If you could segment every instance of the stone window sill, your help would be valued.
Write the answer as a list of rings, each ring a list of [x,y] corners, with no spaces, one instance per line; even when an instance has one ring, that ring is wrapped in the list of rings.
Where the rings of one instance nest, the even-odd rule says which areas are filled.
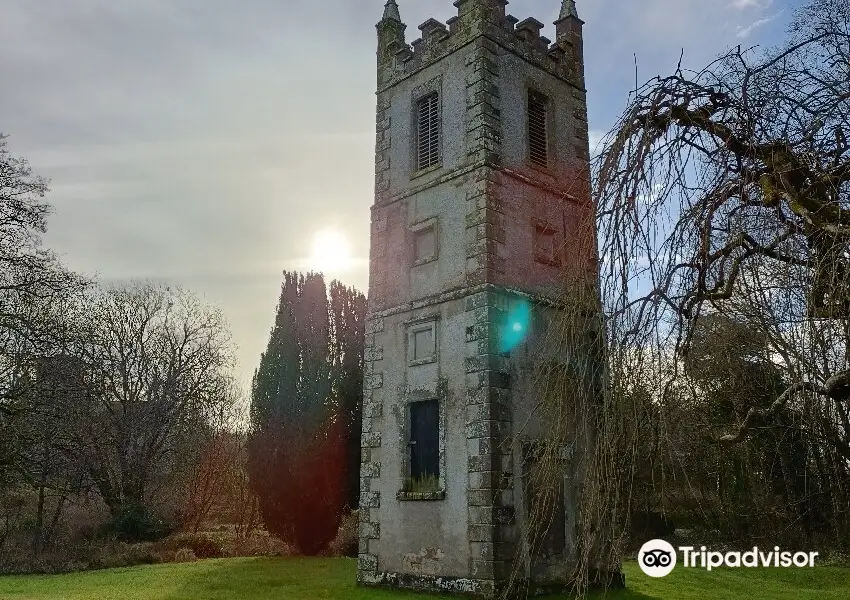
[[[560,261],[556,258],[548,257],[542,254],[535,253],[534,257],[534,261],[541,264],[552,267],[560,267]]]
[[[432,173],[438,171],[443,168],[442,159],[438,164],[422,169],[413,172],[410,176],[411,181]]]
[[[445,490],[437,490],[429,492],[415,492],[397,491],[397,499],[401,501],[437,501],[444,500],[446,494]]]
[[[541,165],[532,161],[528,158],[525,159],[525,164],[528,168],[532,169],[542,175],[548,176],[550,179],[555,177],[552,161],[553,163],[553,158],[549,155],[547,166]]]
[[[413,261],[412,267],[416,267],[435,262],[437,261],[437,257],[436,256],[432,256],[430,257],[421,259],[414,262]]]
[[[437,355],[425,358],[413,360],[409,361],[409,366],[418,366],[435,363],[437,362]]]

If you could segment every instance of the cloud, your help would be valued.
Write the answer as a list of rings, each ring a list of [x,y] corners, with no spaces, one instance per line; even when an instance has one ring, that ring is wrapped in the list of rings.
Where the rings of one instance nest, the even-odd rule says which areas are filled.
[[[307,2],[207,0],[4,0],[0,24],[0,130],[11,134],[10,150],[31,160],[34,170],[52,179],[49,201],[56,207],[46,239],[71,268],[111,279],[138,277],[163,279],[188,287],[222,309],[232,324],[243,375],[248,379],[267,341],[283,269],[310,266],[303,259],[316,232],[333,227],[346,232],[355,260],[340,278],[365,290],[370,212],[374,182],[375,27],[384,0]],[[706,0],[647,0],[625,3],[620,0],[584,0],[578,4],[585,26],[591,149],[615,121],[635,83],[635,53],[640,81],[675,68],[683,47],[687,65],[698,67],[738,40],[727,13]],[[400,1],[409,41],[418,35],[417,25],[432,17],[444,21],[457,13],[450,0]],[[520,18],[534,16],[547,23],[544,34],[553,39],[558,0],[514,0],[508,8]],[[764,10],[769,0],[729,0],[739,10]],[[770,28],[751,29],[746,34],[755,37]]]
[[[767,8],[773,4],[773,0],[733,0],[731,4],[732,7],[738,10],[753,9],[762,9]]]
[[[782,14],[784,13],[784,9],[770,16],[759,19],[755,21],[747,26],[738,26],[736,36],[741,39],[745,39],[749,37],[753,31],[773,21]]]

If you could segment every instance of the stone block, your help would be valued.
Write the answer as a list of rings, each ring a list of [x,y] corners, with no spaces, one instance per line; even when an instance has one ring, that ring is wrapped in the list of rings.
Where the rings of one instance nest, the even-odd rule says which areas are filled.
[[[384,331],[384,322],[383,318],[376,318],[378,319],[367,320],[365,328],[367,334],[376,334]],[[382,231],[381,227],[385,228],[387,224],[386,218],[376,222],[375,225],[376,230]]]
[[[466,430],[467,439],[489,438],[500,439],[509,432],[510,424],[504,421],[488,420],[478,420],[467,423]]]
[[[515,510],[513,506],[469,506],[469,523],[478,524],[507,525],[515,522]]]
[[[372,362],[379,361],[383,360],[384,352],[383,346],[374,346],[365,348],[364,353],[364,361],[368,362]]]
[[[493,470],[496,465],[495,458],[491,455],[470,455],[467,459],[467,469],[470,474],[482,472],[488,472]]]
[[[496,536],[496,525],[473,524],[468,526],[468,538],[470,542],[492,542]]]
[[[498,487],[498,484],[500,480],[498,471],[487,471],[469,472],[469,489],[490,489]]]
[[[467,389],[486,388],[490,388],[509,389],[510,385],[510,377],[508,373],[491,370],[486,370],[467,374]]]
[[[360,554],[358,557],[358,570],[366,572],[377,572],[378,568],[378,558],[376,555],[368,554]]]
[[[383,385],[383,373],[372,373],[374,374],[367,375],[364,379],[364,385],[365,389],[370,390],[380,389]],[[371,363],[367,363],[368,366]]]
[[[359,534],[361,539],[380,539],[380,523],[364,522],[361,521],[359,524]]]
[[[362,463],[361,468],[361,477],[380,477],[381,471],[381,462],[369,462],[367,463]]]
[[[361,491],[360,502],[360,507],[373,508],[380,508],[380,492],[374,491]]]
[[[477,490],[468,490],[468,506],[494,506],[498,495],[497,490],[489,489],[481,489]]]
[[[359,554],[368,554],[369,552],[370,540],[366,538],[360,537],[359,540]]]

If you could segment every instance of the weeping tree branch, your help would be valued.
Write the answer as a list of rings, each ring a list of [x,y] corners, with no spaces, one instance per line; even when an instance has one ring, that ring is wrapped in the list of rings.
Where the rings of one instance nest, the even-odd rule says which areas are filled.
[[[798,12],[786,43],[778,49],[733,49],[698,72],[679,68],[669,76],[655,78],[636,90],[593,165],[600,273],[599,284],[605,317],[607,396],[602,400],[594,427],[602,433],[588,471],[588,489],[597,490],[597,503],[582,509],[593,513],[634,484],[639,463],[655,477],[657,461],[675,465],[683,460],[663,419],[670,414],[682,415],[677,431],[690,431],[693,406],[724,413],[723,426],[693,433],[710,438],[711,447],[733,455],[732,443],[751,439],[754,427],[785,431],[815,448],[825,463],[842,464],[840,457],[850,456],[850,432],[840,422],[850,395],[850,136],[850,6],[842,0],[813,0]],[[714,321],[746,332],[731,346],[751,351],[735,356],[738,379],[730,383],[718,375],[700,380],[694,356],[707,341],[706,326]],[[670,455],[645,458],[636,415],[646,416],[658,446],[666,448]],[[581,546],[598,549],[623,534],[615,527],[583,532]],[[714,345],[715,354],[701,359],[706,364],[729,362],[729,347]],[[616,510],[629,510],[630,499],[624,496]],[[710,395],[723,386],[723,403]],[[560,340],[569,347],[569,336],[563,332]],[[742,390],[757,390],[756,400]],[[691,439],[677,441],[690,449]]]
[[[796,320],[814,325],[821,320],[842,321],[850,318],[850,149],[845,132],[850,131],[850,88],[847,61],[834,60],[850,47],[846,6],[830,0],[814,3],[785,48],[764,55],[754,50],[733,50],[698,72],[678,70],[671,76],[653,79],[635,92],[630,105],[608,138],[596,166],[596,196],[599,205],[603,286],[612,302],[608,308],[614,322],[625,324],[616,342],[630,344],[648,330],[658,330],[663,339],[675,341],[675,351],[685,353],[697,321],[708,312],[724,312],[741,299],[742,278],[754,278],[757,270],[784,274],[784,291],[800,292],[805,301],[794,306]],[[637,269],[632,257],[641,257],[648,263]],[[798,386],[818,385],[791,381],[791,395]]]
[[[805,392],[809,392],[840,402],[844,402],[850,399],[850,369],[830,377],[824,386],[808,382],[800,382],[789,386],[767,409],[751,408],[748,412],[746,417],[736,433],[722,436],[720,441],[728,443],[740,443],[746,440],[750,431],[757,423],[768,421],[782,410],[793,396]]]

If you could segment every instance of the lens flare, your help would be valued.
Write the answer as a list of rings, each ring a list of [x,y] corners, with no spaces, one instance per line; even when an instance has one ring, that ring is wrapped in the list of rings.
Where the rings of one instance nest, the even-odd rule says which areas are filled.
[[[514,306],[507,314],[504,323],[501,328],[499,343],[499,352],[509,352],[515,348],[526,339],[530,328],[531,318],[531,305],[526,301],[521,301]]]

